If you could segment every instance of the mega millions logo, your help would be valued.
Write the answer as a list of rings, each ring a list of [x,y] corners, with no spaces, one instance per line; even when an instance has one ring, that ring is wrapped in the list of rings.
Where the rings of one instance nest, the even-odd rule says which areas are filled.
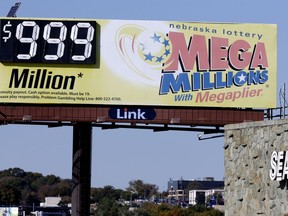
[[[144,33],[140,34],[136,41],[137,49],[139,54],[143,61],[147,63],[147,64],[158,65],[162,65],[168,59],[171,54],[171,43],[168,37],[163,34],[159,32],[142,32]]]
[[[118,51],[122,59],[125,63],[130,69],[130,75],[134,76],[137,76],[141,82],[147,85],[159,86],[159,79],[161,79],[161,72],[164,67],[165,62],[167,62],[171,55],[173,47],[169,38],[162,32],[156,30],[154,31],[138,25],[125,25],[119,28],[116,40]]]

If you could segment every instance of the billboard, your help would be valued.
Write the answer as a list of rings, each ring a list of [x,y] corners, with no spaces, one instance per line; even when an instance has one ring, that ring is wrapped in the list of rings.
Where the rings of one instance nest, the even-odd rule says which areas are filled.
[[[18,207],[0,207],[0,216],[18,216]]]
[[[277,26],[272,24],[204,23],[164,21],[105,20],[48,19],[16,18],[0,18],[0,103],[49,104],[81,104],[104,105],[134,105],[188,107],[237,107],[270,108],[276,107],[277,59]]]

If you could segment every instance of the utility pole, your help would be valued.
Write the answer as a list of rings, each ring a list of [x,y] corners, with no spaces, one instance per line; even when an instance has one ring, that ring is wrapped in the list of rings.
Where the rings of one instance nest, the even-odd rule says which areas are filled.
[[[286,86],[284,82],[283,87],[283,118],[285,118],[286,114],[285,115],[286,105]]]

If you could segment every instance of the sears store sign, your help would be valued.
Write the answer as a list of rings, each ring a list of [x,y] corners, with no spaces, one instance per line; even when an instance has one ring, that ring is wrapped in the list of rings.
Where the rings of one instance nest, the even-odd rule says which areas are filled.
[[[276,152],[278,151],[273,151],[271,158],[270,165],[271,163],[270,175],[270,179],[276,181],[288,180],[288,152],[286,151],[282,151]]]

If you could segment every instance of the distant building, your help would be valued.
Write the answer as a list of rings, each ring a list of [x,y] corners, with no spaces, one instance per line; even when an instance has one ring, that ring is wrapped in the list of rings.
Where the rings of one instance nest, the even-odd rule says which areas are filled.
[[[59,206],[59,204],[61,201],[62,200],[61,197],[45,197],[45,202],[42,203],[41,202],[39,207],[35,207],[35,210],[30,213],[37,216],[70,216],[71,214],[71,205],[65,206]]]
[[[206,177],[201,180],[183,180],[182,178],[179,180],[174,180],[170,179],[168,182],[168,199],[173,202],[183,202],[188,203],[189,201],[189,191],[192,190],[201,190],[203,191],[215,189],[224,189],[224,181],[215,181],[213,177]]]
[[[211,207],[214,205],[220,205],[224,204],[223,198],[222,200],[218,200],[217,194],[221,195],[221,197],[224,197],[224,190],[222,189],[212,189],[210,190],[189,190],[189,205],[203,204],[207,204],[211,206]]]
[[[45,197],[45,201],[44,203],[40,203],[40,206],[43,207],[59,207],[58,204],[60,203],[61,199],[61,197]]]

